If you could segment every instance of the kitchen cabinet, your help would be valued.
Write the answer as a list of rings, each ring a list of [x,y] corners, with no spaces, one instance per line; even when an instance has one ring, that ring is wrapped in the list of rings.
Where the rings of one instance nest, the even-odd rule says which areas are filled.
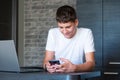
[[[103,29],[104,35],[103,37],[104,41],[103,45],[104,49],[103,47],[104,55],[104,66],[106,66],[110,64],[115,64],[112,62],[120,62],[120,54],[119,56],[120,50],[120,0],[104,0],[104,4],[103,13],[104,13],[103,18],[103,23],[104,21],[103,26],[104,26]],[[116,66],[119,66],[120,67],[119,65]]]
[[[102,71],[102,78],[99,80],[120,80],[120,61],[120,54],[119,56],[120,50],[120,0],[77,0],[77,12],[80,23],[80,27],[87,27],[92,29],[94,37],[96,51],[95,55],[96,63],[96,69],[98,69]]]
[[[120,0],[104,0],[103,3],[104,1],[103,6],[104,6],[103,9],[103,14],[104,12],[103,19],[103,23],[104,21],[103,27],[104,25],[103,30],[104,34],[103,39],[104,39],[103,46],[103,60],[104,76],[106,80],[120,80],[120,74],[119,76],[120,70],[120,54],[119,56],[120,50]]]
[[[102,66],[102,50],[103,38],[102,40],[103,36],[103,33],[102,28],[103,30],[102,26],[103,28],[102,24],[103,26],[102,21],[102,0],[78,0],[77,3],[77,13],[79,21],[79,27],[86,27],[92,29],[93,35],[94,35],[94,39],[96,51],[95,55],[96,61],[96,67],[98,67]]]

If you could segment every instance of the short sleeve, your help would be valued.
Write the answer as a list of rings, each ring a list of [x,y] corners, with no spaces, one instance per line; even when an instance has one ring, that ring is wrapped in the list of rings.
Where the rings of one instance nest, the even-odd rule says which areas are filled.
[[[95,52],[94,44],[94,40],[92,32],[89,28],[86,34],[85,44],[84,49],[85,53],[91,52]]]
[[[48,33],[47,41],[46,46],[46,50],[52,51],[56,51],[54,50],[55,48],[55,43],[54,34],[52,29],[50,29]]]

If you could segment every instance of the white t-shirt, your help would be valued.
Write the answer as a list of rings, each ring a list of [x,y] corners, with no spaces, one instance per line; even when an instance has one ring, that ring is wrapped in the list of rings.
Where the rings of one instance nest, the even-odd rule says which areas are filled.
[[[95,51],[94,46],[93,36],[91,30],[86,28],[77,28],[77,31],[74,37],[70,39],[65,38],[63,34],[60,32],[59,28],[52,28],[54,29],[50,29],[48,35],[47,43],[46,46],[46,50],[51,51],[55,51],[55,59],[64,58],[69,60],[74,64],[81,64],[83,63],[83,59],[84,53],[93,52]]]

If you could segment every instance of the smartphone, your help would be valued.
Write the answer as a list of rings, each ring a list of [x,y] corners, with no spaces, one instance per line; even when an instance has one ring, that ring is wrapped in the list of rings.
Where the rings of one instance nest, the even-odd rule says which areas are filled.
[[[59,66],[60,62],[59,60],[51,60],[48,62],[52,65],[58,64]]]

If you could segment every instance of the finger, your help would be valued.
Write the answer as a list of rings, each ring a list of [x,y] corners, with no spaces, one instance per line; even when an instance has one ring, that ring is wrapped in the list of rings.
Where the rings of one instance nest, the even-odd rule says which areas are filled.
[[[65,68],[59,68],[61,69],[56,69],[56,72],[65,72]]]
[[[51,73],[55,72],[56,69],[51,66],[49,66],[48,68],[47,66],[47,71]]]
[[[64,58],[60,58],[61,61],[66,63],[70,61],[69,60]]]
[[[50,66],[50,63],[48,62],[44,65],[46,66]]]
[[[51,73],[55,72],[55,69],[47,69],[47,71]]]
[[[55,65],[55,69],[59,69],[63,67],[63,64],[59,65]]]
[[[53,66],[46,66],[47,70],[47,71],[52,72],[56,71],[55,70],[55,67]]]

